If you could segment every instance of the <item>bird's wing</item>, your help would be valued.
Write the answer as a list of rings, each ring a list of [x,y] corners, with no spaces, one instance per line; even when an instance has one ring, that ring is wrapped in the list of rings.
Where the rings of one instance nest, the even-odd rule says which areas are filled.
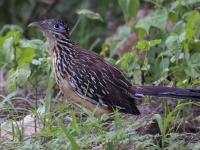
[[[69,83],[73,89],[79,96],[88,100],[93,103],[98,103],[103,106],[108,107],[113,107],[122,109],[126,109],[129,107],[135,107],[134,101],[128,91],[131,87],[132,86],[128,79],[122,74],[122,72],[117,69],[117,68],[103,60],[101,57],[93,53],[92,58],[91,55],[87,57],[87,53],[84,54],[80,53],[83,55],[79,55],[77,59],[72,61],[74,71],[73,75],[69,77]]]

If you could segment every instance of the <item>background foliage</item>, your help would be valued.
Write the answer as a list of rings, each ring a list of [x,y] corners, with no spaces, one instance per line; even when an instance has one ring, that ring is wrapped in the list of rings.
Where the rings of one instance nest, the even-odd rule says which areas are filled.
[[[5,84],[7,88],[6,92],[0,90],[1,99],[0,106],[0,110],[8,112],[8,118],[2,118],[1,123],[9,118],[13,121],[17,121],[21,117],[9,111],[19,112],[19,108],[13,105],[14,100],[19,99],[27,102],[32,108],[23,108],[22,113],[23,118],[27,112],[35,115],[36,120],[42,120],[44,126],[41,131],[36,137],[24,141],[24,131],[18,127],[18,134],[13,131],[10,133],[16,143],[8,141],[1,144],[8,149],[34,147],[38,149],[45,147],[49,148],[70,149],[76,149],[83,148],[87,149],[101,145],[105,149],[115,149],[132,148],[143,149],[147,148],[154,149],[179,149],[181,145],[182,149],[190,148],[195,149],[200,149],[199,142],[193,143],[187,143],[187,140],[182,140],[182,134],[176,134],[175,122],[184,123],[186,119],[197,120],[199,123],[199,118],[184,109],[191,110],[191,107],[198,104],[180,101],[177,102],[177,107],[170,111],[164,103],[164,113],[150,116],[158,122],[159,132],[156,136],[149,134],[143,136],[139,135],[137,131],[140,127],[143,127],[150,123],[145,120],[144,124],[134,118],[121,120],[122,115],[117,112],[113,114],[114,121],[108,122],[104,121],[109,117],[106,115],[98,118],[94,117],[92,113],[82,108],[84,113],[88,114],[88,118],[77,117],[72,109],[60,105],[57,101],[61,97],[58,88],[54,86],[55,81],[51,70],[52,64],[48,52],[47,44],[40,32],[26,27],[31,22],[48,18],[62,18],[68,21],[71,31],[71,37],[80,47],[100,53],[108,61],[116,65],[136,84],[175,86],[186,88],[199,88],[200,66],[200,16],[199,11],[200,1],[182,0],[111,0],[107,1],[89,0],[78,1],[54,0],[0,0],[0,7],[1,11],[0,18],[0,71],[5,73],[7,77],[5,81],[0,81],[1,84]],[[125,42],[131,38],[130,34],[135,36],[129,50],[126,49]],[[143,17],[138,16],[143,9],[149,12]],[[105,42],[105,38],[114,34],[114,38]],[[195,136],[199,139],[199,129],[195,132]],[[36,102],[34,103],[30,102],[30,94]],[[53,109],[55,102],[57,107],[57,111]],[[40,116],[42,110],[44,110],[44,114]],[[27,92],[29,97],[23,95]],[[115,32],[119,26],[118,33]]]

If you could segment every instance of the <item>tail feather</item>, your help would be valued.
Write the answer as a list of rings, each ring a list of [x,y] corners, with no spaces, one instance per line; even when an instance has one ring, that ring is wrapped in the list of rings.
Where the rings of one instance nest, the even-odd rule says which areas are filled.
[[[186,99],[190,99],[196,101],[200,101],[200,90],[196,89],[187,89],[171,87],[155,86],[133,86],[132,90],[133,89],[134,90],[136,95],[152,96],[159,97],[167,97],[171,98]]]

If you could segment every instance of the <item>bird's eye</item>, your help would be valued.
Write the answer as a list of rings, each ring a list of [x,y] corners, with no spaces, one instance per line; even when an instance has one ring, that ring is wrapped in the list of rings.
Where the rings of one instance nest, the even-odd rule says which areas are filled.
[[[65,27],[61,25],[57,24],[55,24],[54,27],[54,29],[59,30],[65,30]]]
[[[55,24],[54,27],[55,29],[59,29],[60,25],[59,24]]]

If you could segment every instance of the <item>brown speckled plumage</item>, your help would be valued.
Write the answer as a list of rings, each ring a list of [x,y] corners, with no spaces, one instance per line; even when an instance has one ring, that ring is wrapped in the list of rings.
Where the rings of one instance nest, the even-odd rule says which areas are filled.
[[[200,92],[196,89],[192,94],[191,89],[170,88],[155,86],[140,86],[132,85],[125,75],[121,71],[111,64],[107,62],[97,54],[93,52],[80,48],[72,42],[69,36],[69,31],[67,25],[64,21],[57,19],[51,19],[43,21],[31,23],[29,26],[36,27],[42,31],[47,39],[48,40],[50,53],[53,61],[53,66],[57,81],[62,91],[68,100],[80,104],[84,104],[85,107],[97,114],[109,113],[113,111],[113,109],[118,109],[123,112],[137,115],[141,114],[135,104],[135,99],[143,97],[145,95],[157,96],[162,97],[170,97],[190,99],[191,98],[200,99]]]

